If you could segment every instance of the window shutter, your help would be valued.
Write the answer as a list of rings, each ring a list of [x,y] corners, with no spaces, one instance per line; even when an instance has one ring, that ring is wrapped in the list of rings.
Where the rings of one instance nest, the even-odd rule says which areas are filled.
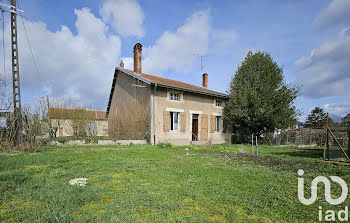
[[[184,113],[180,113],[180,130],[182,133],[186,132],[186,114]]]
[[[215,133],[215,126],[216,116],[212,115],[211,114],[210,127],[211,127],[210,131],[211,133]]]
[[[202,114],[201,117],[201,131],[200,140],[203,141],[207,141],[208,139],[208,115],[204,114]]]
[[[169,132],[170,130],[170,112],[166,111],[164,111],[163,114],[163,132]]]

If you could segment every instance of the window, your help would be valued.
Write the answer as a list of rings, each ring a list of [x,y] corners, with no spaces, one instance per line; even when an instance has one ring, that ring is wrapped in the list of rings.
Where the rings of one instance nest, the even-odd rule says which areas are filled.
[[[170,112],[170,130],[175,131],[179,131],[179,113],[177,112]]]
[[[221,132],[222,130],[222,117],[220,116],[216,116],[215,123],[215,132]]]
[[[222,105],[222,101],[218,100],[215,100],[215,105],[221,107]]]
[[[170,93],[169,95],[169,99],[172,100],[176,101],[180,101],[180,95],[177,93]]]

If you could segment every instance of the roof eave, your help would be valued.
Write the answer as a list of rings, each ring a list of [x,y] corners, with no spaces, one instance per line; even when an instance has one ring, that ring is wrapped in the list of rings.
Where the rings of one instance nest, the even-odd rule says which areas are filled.
[[[181,90],[189,92],[197,93],[205,95],[218,97],[227,99],[229,96],[225,94],[218,93],[214,93],[203,91],[193,89],[182,87],[171,85],[158,83],[156,82],[152,82],[153,85],[156,84],[161,87],[169,88],[177,90]]]
[[[127,70],[127,69],[119,67],[116,67],[115,70],[114,76],[113,78],[111,90],[110,94],[107,108],[106,113],[106,114],[108,118],[110,106],[112,99],[116,82],[116,71],[118,70],[122,72],[123,72],[128,75],[145,83],[150,85],[152,82],[150,80],[146,79],[141,76]]]
[[[153,82],[149,80],[145,78],[144,78],[141,76],[124,68],[118,67],[115,68],[129,75],[130,76],[135,78],[147,84],[151,84]]]

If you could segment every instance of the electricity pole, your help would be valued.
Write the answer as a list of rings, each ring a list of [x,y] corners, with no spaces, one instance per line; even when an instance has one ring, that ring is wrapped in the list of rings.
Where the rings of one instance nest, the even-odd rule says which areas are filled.
[[[17,146],[21,143],[22,137],[22,127],[23,129],[22,120],[21,106],[20,87],[19,65],[18,60],[18,50],[17,33],[16,10],[16,0],[10,0],[11,6],[11,35],[12,57],[12,64],[13,86],[13,97],[14,111],[15,127],[15,131],[14,140],[15,146]]]

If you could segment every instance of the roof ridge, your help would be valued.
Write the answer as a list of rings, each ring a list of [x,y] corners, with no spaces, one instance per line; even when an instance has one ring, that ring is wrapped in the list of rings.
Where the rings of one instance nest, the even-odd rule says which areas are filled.
[[[196,90],[207,92],[218,94],[225,95],[227,94],[223,93],[206,88],[199,86],[188,83],[181,81],[172,79],[159,76],[143,73],[141,73],[141,77],[142,77],[152,82],[156,82],[146,77],[148,76],[156,78],[165,80],[179,83],[190,86],[195,88],[199,88]],[[139,75],[133,71],[125,68],[122,68],[130,72]]]
[[[190,85],[196,87],[202,88],[204,90],[211,90],[203,87],[188,83],[181,81],[168,78],[167,78],[160,76],[152,75],[144,73],[141,73],[141,75],[147,75],[152,76],[154,77],[168,80],[182,83]]]

